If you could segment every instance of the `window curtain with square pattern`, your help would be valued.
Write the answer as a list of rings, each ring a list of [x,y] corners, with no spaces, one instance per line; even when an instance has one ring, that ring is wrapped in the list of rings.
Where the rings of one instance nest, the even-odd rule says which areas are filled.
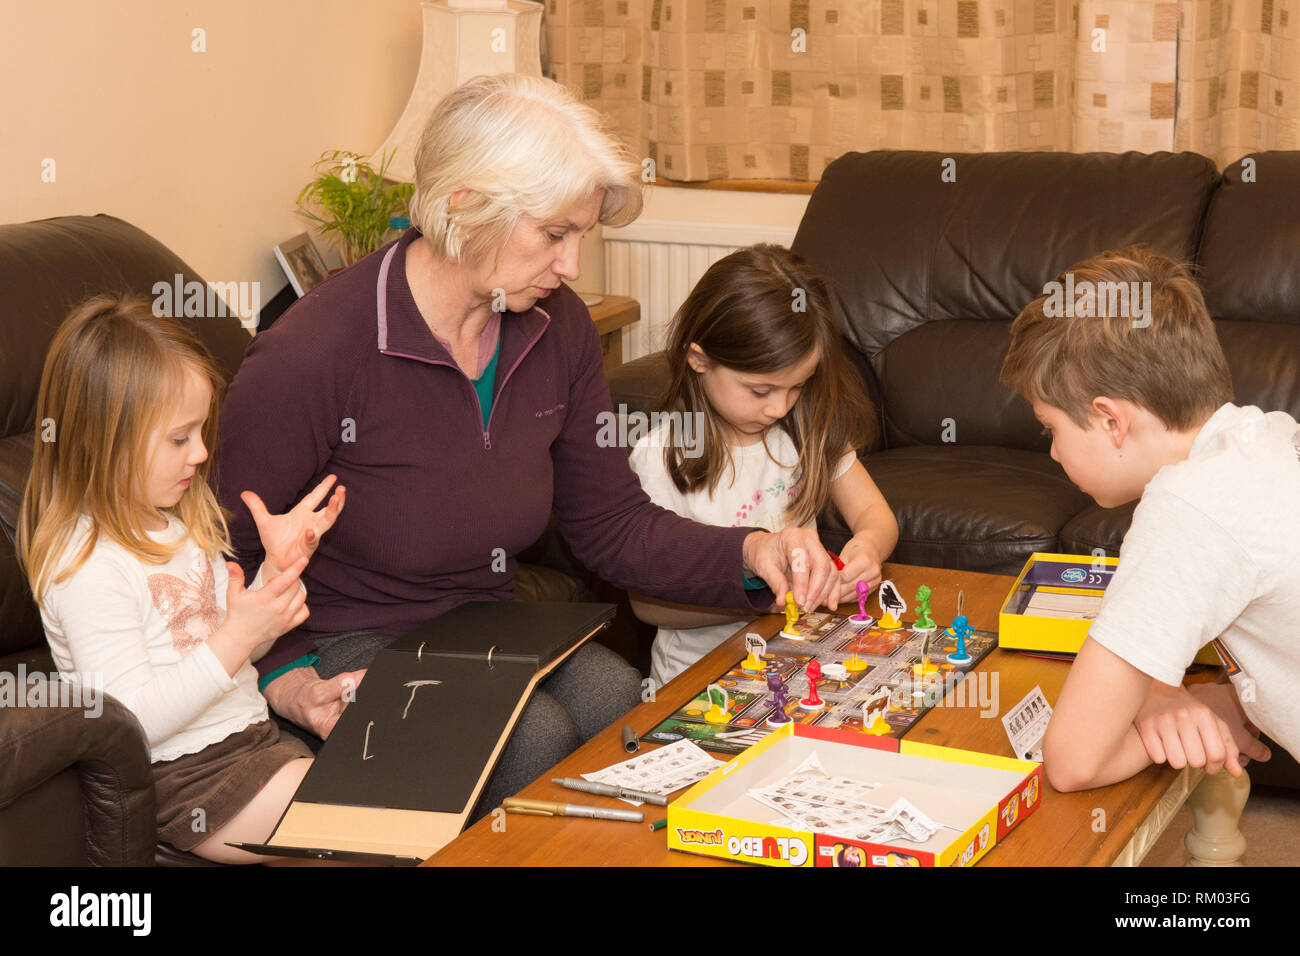
[[[1179,2],[1088,2],[1072,0],[544,0],[550,75],[612,119],[615,129],[640,155],[653,161],[657,178],[680,181],[760,179],[816,181],[827,164],[848,150],[919,149],[959,152],[1026,150],[1063,151],[1196,150],[1224,165],[1254,150],[1296,147],[1297,56],[1287,0],[1183,0]]]

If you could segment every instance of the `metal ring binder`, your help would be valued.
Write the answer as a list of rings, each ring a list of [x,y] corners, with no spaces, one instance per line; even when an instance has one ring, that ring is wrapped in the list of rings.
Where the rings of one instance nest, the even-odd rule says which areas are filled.
[[[487,663],[489,668],[493,667],[492,658],[493,654],[498,646],[494,644],[490,649],[488,653],[487,659]]]
[[[422,651],[426,643],[422,641],[417,651],[417,662],[421,660]]]

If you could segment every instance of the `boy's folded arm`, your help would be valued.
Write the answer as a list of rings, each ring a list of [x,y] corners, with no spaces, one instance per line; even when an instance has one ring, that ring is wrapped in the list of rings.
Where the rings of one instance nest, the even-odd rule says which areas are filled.
[[[730,609],[712,608],[676,603],[629,592],[629,600],[635,616],[644,623],[667,629],[682,629],[730,623],[739,619],[753,617],[752,609]]]
[[[1072,665],[1049,724],[1043,747],[1045,773],[1057,791],[1070,791],[1106,786],[1137,774],[1152,762],[1133,723],[1149,692],[1153,679],[1094,640],[1087,639]]]

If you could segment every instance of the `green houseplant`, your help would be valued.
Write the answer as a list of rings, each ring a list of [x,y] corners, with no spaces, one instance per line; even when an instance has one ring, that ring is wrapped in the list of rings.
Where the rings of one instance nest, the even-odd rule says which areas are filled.
[[[392,158],[391,153],[384,157],[377,173],[361,154],[340,150],[326,151],[312,166],[317,176],[301,190],[297,198],[298,211],[316,224],[322,234],[330,239],[339,250],[345,265],[349,266],[380,247],[391,228],[390,219],[405,214],[413,192],[412,183],[384,183],[384,175]]]

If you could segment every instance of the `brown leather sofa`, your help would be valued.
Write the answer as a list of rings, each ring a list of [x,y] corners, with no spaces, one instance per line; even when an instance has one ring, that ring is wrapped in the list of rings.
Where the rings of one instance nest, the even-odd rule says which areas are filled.
[[[1066,479],[1027,403],[997,382],[1012,319],[1049,281],[1073,264],[1102,251],[1138,243],[1194,264],[1232,372],[1237,403],[1300,414],[1300,152],[1264,152],[1219,172],[1208,158],[1192,153],[1118,154],[999,153],[960,155],[907,151],[848,153],[829,165],[811,197],[791,248],[829,279],[845,351],[880,410],[880,440],[859,455],[898,517],[900,536],[892,561],[1014,575],[1033,551],[1117,554],[1134,506],[1103,510]],[[661,352],[626,364],[608,375],[615,407],[651,412],[667,378],[664,358]],[[1300,767],[1275,745],[1273,761],[1251,767],[1254,781],[1300,786]],[[837,551],[849,534],[832,508],[818,519],[826,547]],[[956,181],[942,176],[949,157]]]
[[[75,306],[96,293],[129,291],[150,295],[155,281],[204,280],[161,243],[122,220],[99,214],[0,226],[0,486],[0,680],[13,687],[29,675],[49,675],[55,671],[37,610],[13,553],[16,519],[32,458],[37,392],[46,350],[55,329]],[[198,858],[155,843],[153,783],[144,735],[134,715],[108,696],[101,716],[87,718],[84,707],[4,706],[0,696],[0,865],[146,865],[152,863],[202,863]],[[591,592],[561,571],[575,568],[562,542],[547,538],[521,557],[561,568],[521,564],[515,591],[520,600],[575,600]],[[189,320],[229,381],[238,367],[250,338],[234,317]],[[28,690],[25,681],[20,690],[24,700],[49,700],[45,690]]]
[[[997,383],[1012,319],[1054,276],[1093,253],[1140,243],[1195,265],[1232,371],[1237,402],[1300,414],[1300,225],[1300,151],[1256,154],[1252,182],[1243,180],[1241,163],[1219,172],[1208,158],[1192,153],[1115,154],[1000,153],[961,155],[903,151],[848,153],[828,166],[808,205],[791,248],[829,279],[845,348],[881,412],[881,439],[860,456],[899,518],[900,538],[892,559],[901,563],[1016,574],[1032,551],[1117,552],[1133,508],[1101,509],[1072,485],[1048,454],[1049,443],[1024,400]],[[609,375],[614,404],[650,412],[667,376],[661,353],[626,364]],[[818,519],[826,544],[835,551],[848,533],[832,510]],[[947,158],[955,159],[956,182],[942,178]]]

